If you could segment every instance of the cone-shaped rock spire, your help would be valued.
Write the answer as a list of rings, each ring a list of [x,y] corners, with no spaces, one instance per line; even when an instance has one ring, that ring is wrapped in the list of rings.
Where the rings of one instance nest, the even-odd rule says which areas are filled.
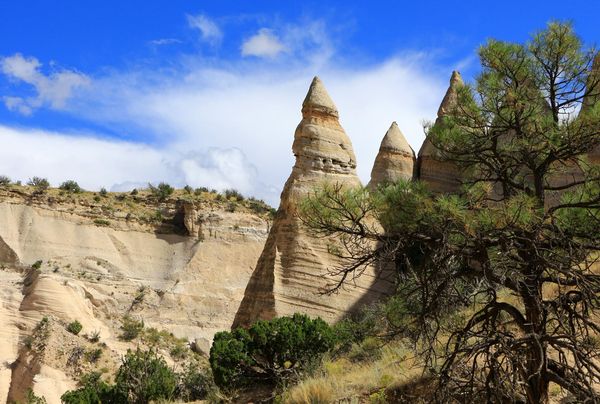
[[[418,176],[420,180],[428,183],[431,190],[435,192],[445,193],[446,192],[455,192],[459,189],[461,184],[460,179],[461,174],[459,168],[451,162],[441,160],[440,152],[435,147],[427,137],[419,150],[417,163],[418,169]],[[443,117],[445,116],[456,106],[458,94],[458,90],[464,83],[459,72],[454,71],[450,79],[450,84],[438,110],[437,119],[434,125],[439,125]]]
[[[584,112],[590,109],[596,102],[600,101],[600,52],[596,54],[593,62],[592,69],[587,81],[587,85],[588,89],[592,84],[595,87],[592,95],[589,95],[584,98],[581,111]]]
[[[386,133],[382,141],[372,169],[369,187],[373,188],[382,183],[390,183],[402,179],[409,180],[413,179],[414,168],[416,161],[414,152],[403,135],[395,121],[394,121]]]
[[[236,316],[233,326],[246,326],[259,319],[267,319],[299,312],[321,317],[329,321],[334,321],[357,307],[358,303],[365,303],[378,298],[390,289],[391,283],[384,280],[377,280],[374,270],[367,270],[356,280],[356,284],[350,285],[331,297],[320,294],[335,281],[328,274],[328,270],[340,264],[329,252],[328,245],[337,241],[317,239],[308,234],[296,214],[299,203],[309,194],[326,182],[339,184],[348,187],[361,186],[355,171],[356,161],[350,140],[339,123],[337,110],[321,81],[315,76],[302,107],[302,120],[296,129],[293,146],[296,162],[282,192],[280,205],[264,248],[253,273]]]

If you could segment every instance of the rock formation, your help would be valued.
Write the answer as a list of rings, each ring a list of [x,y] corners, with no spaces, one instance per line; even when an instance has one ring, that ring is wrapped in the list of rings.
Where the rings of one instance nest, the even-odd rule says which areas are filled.
[[[595,57],[592,68],[592,72],[588,80],[588,86],[595,82],[595,88],[594,92],[591,96],[587,96],[583,101],[581,113],[584,113],[593,107],[596,103],[600,101],[600,52]],[[589,155],[590,163],[595,164],[600,164],[600,146],[597,146]]]
[[[414,151],[410,146],[399,128],[396,122],[393,122],[383,138],[371,172],[371,179],[368,186],[374,189],[378,184],[395,182],[400,179],[409,180],[413,179],[416,160]]]
[[[440,151],[426,138],[418,153],[417,170],[419,180],[426,182],[431,190],[438,193],[449,193],[458,191],[461,185],[460,179],[461,175],[460,169],[454,163],[447,161],[442,161]],[[450,81],[450,85],[446,93],[438,110],[437,117],[435,125],[439,125],[443,117],[448,114],[452,107],[457,101],[457,89],[464,84],[459,72],[453,71]]]
[[[258,261],[235,319],[233,326],[246,326],[256,320],[302,312],[312,316],[319,316],[331,322],[336,320],[354,308],[357,303],[376,298],[390,285],[384,281],[377,281],[374,271],[366,271],[356,280],[356,284],[347,286],[334,295],[322,295],[334,281],[327,271],[335,268],[337,261],[328,251],[328,241],[314,238],[307,234],[296,214],[299,202],[317,187],[325,182],[336,183],[349,187],[361,186],[355,171],[356,161],[350,140],[339,123],[337,109],[319,78],[315,76],[302,106],[302,120],[296,130],[292,149],[297,160],[282,192],[280,206],[261,256]]]

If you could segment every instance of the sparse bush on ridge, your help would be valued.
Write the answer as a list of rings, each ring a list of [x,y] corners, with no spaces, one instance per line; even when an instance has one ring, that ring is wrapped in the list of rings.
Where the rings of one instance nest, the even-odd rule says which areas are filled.
[[[151,193],[155,197],[160,201],[165,201],[169,196],[173,194],[174,188],[169,184],[164,182],[160,182],[157,186],[155,186],[149,183],[148,186]]]
[[[9,177],[4,175],[0,175],[0,186],[5,186],[10,185],[11,181],[11,179]]]
[[[34,176],[34,177],[30,179],[27,183],[27,185],[34,187],[36,193],[42,193],[46,191],[48,189],[50,185],[49,181],[45,178]]]
[[[83,191],[76,181],[72,180],[68,180],[64,182],[59,186],[59,189],[70,192],[71,193],[80,193]]]

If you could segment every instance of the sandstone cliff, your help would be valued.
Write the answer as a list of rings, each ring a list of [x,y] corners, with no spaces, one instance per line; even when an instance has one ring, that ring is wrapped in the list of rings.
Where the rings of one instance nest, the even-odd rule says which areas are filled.
[[[384,281],[377,282],[374,271],[367,271],[352,285],[348,285],[336,294],[322,295],[336,279],[328,272],[335,268],[337,261],[328,251],[328,241],[311,237],[305,230],[296,215],[298,204],[310,192],[325,182],[336,183],[349,187],[361,186],[355,171],[356,161],[350,140],[339,123],[337,109],[319,78],[315,77],[302,106],[302,120],[296,130],[292,148],[296,162],[282,192],[280,206],[263,251],[258,261],[235,319],[234,326],[245,326],[258,319],[264,319],[301,312],[314,316],[319,316],[331,322],[336,320],[353,309],[356,304],[378,298],[389,285]]]
[[[60,346],[41,357],[26,349],[24,341],[31,336],[35,326],[43,317],[48,316],[63,324],[76,320],[84,326],[82,334],[97,331],[106,347],[103,355],[118,365],[120,355],[133,345],[119,340],[121,320],[126,315],[143,320],[146,326],[171,332],[176,336],[194,342],[198,349],[207,352],[214,333],[230,327],[252,271],[251,263],[257,260],[264,244],[269,226],[267,219],[238,203],[234,213],[229,206],[233,201],[215,201],[214,194],[206,193],[192,201],[145,202],[147,198],[122,194],[91,198],[91,194],[61,196],[53,189],[42,195],[37,195],[24,187],[11,186],[10,190],[0,187],[0,338],[0,401],[6,399],[9,393],[12,399],[21,400],[26,389],[31,387],[51,403],[60,403],[59,397],[67,388],[74,388],[78,370],[67,364],[70,353]],[[81,346],[86,341],[78,336],[69,346]],[[55,326],[57,336],[65,328]],[[151,213],[155,219],[147,219]]]
[[[374,188],[381,184],[394,182],[401,179],[406,180],[412,180],[414,177],[414,171],[416,163],[415,153],[408,143],[398,126],[396,122],[393,122],[383,138],[371,172],[371,179],[368,186]]]
[[[440,151],[426,138],[418,153],[417,167],[417,175],[420,180],[426,182],[431,190],[438,193],[449,193],[456,192],[460,189],[461,183],[461,173],[459,168],[451,162],[442,160]],[[435,124],[439,124],[442,118],[449,113],[456,102],[457,96],[457,89],[464,84],[459,72],[455,71],[452,74],[449,87],[437,112],[437,119]]]

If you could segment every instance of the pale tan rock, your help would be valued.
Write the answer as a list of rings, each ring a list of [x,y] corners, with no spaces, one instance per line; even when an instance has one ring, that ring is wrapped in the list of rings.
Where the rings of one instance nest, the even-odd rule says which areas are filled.
[[[427,183],[430,190],[437,193],[449,193],[456,192],[460,189],[461,183],[461,170],[453,163],[449,161],[443,161],[440,151],[426,138],[419,151],[417,163],[418,178]],[[457,101],[457,89],[464,84],[459,72],[455,71],[452,74],[449,87],[438,110],[438,116],[435,125],[439,125],[442,118],[449,113]]]
[[[183,219],[184,225],[188,233],[188,235],[194,238],[198,238],[200,234],[201,230],[200,225],[198,222],[198,213],[196,208],[192,202],[188,201],[183,201],[181,202],[183,213]]]
[[[302,120],[296,129],[293,147],[296,162],[282,192],[280,206],[263,251],[257,263],[234,322],[233,326],[246,326],[259,319],[268,319],[300,312],[321,317],[330,322],[334,322],[363,303],[379,297],[388,290],[390,283],[383,280],[378,280],[373,269],[366,270],[356,281],[333,295],[322,295],[338,278],[329,274],[339,263],[328,251],[328,245],[336,241],[314,238],[308,233],[296,215],[299,203],[311,192],[326,182],[339,184],[346,187],[359,187],[360,183],[355,171],[356,161],[350,140],[339,123],[337,110],[320,80],[315,76],[302,107]]]
[[[393,122],[383,138],[371,172],[371,179],[368,186],[374,188],[383,183],[392,183],[399,180],[412,180],[414,176],[414,170],[416,162],[415,154],[400,130],[396,122]]]

